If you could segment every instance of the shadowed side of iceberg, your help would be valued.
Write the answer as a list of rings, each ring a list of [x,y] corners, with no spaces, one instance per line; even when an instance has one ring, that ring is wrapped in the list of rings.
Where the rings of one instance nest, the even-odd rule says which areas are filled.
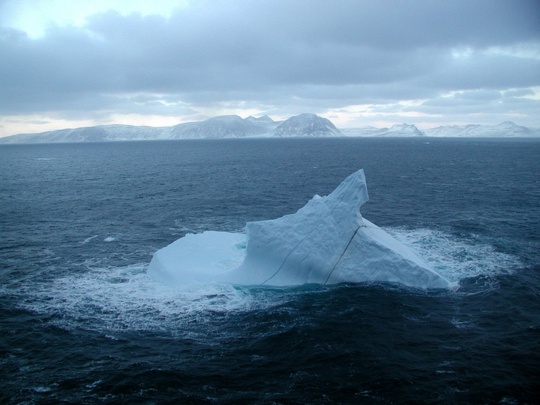
[[[363,224],[358,230],[348,248],[327,279],[326,284],[333,284],[343,282],[387,282],[400,283],[410,287],[425,288],[454,288],[455,284],[438,274],[421,258],[415,252],[398,241],[383,230],[364,218]]]
[[[246,235],[218,232],[207,232],[197,235],[189,235],[156,252],[147,272],[155,278],[170,284],[180,285],[196,282],[216,281],[247,285],[291,286],[309,283],[328,284],[347,282],[393,282],[420,288],[450,288],[455,285],[435,272],[416,254],[384,231],[361,216],[360,207],[369,199],[363,169],[348,176],[330,195],[324,197],[316,196],[297,212],[274,220],[251,222],[246,225]],[[244,251],[244,240],[248,241]]]

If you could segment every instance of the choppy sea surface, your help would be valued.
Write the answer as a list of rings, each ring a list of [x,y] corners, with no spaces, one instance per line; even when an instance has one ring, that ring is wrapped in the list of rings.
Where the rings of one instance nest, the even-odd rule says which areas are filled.
[[[0,402],[12,404],[101,403],[258,403],[262,404],[389,403],[476,403],[531,404],[540,402],[540,141],[527,139],[363,139],[232,140],[36,145],[5,145],[0,147]],[[299,210],[314,194],[327,195],[347,176],[361,167],[365,170],[370,197],[361,214],[419,252],[437,271],[461,285],[457,291],[409,289],[395,284],[375,283],[277,288],[208,284],[174,289],[153,280],[145,274],[154,252],[186,234],[212,230],[241,232],[247,221],[276,218]]]

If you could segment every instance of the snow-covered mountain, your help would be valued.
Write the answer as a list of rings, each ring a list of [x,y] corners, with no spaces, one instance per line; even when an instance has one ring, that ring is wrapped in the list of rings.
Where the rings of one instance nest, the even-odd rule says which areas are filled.
[[[313,114],[304,113],[290,118],[285,121],[275,128],[272,134],[273,136],[282,137],[324,137],[343,136],[331,121]]]
[[[345,136],[370,137],[412,137],[427,136],[424,132],[419,130],[415,125],[403,123],[394,125],[390,128],[378,128],[371,126],[356,128],[342,129],[341,131]]]
[[[257,125],[278,125],[279,123],[278,121],[277,123],[273,120],[267,115],[263,115],[265,116],[257,117],[249,116],[244,120],[249,121],[254,123]]]
[[[104,126],[87,127],[64,129],[34,134],[21,134],[0,138],[0,143],[64,143],[71,142],[75,143],[86,142],[100,142],[113,141],[136,140],[150,140],[157,139],[165,128],[144,126],[116,125],[102,125]]]
[[[239,138],[263,136],[271,132],[277,125],[271,118],[266,116],[259,118],[250,117],[243,119],[236,115],[217,116],[204,121],[180,124],[172,128],[167,139],[207,139],[230,138]]]
[[[462,125],[440,126],[435,128],[429,129],[425,131],[428,136],[439,137],[529,137],[540,136],[540,131],[521,126],[509,121],[507,121],[497,125]]]
[[[313,114],[299,114],[279,123],[267,116],[242,118],[235,115],[220,116],[197,122],[183,123],[175,126],[167,127],[134,126],[126,125],[107,125],[50,131],[36,134],[21,134],[0,138],[0,143],[55,143],[80,142],[137,141],[179,139],[211,139],[261,137],[335,137],[339,136],[356,137],[418,137],[422,136],[443,137],[540,137],[540,129],[532,129],[507,122],[492,126],[484,125],[443,126],[422,131],[412,124],[401,124],[386,128],[364,127],[339,130],[331,121]]]
[[[0,143],[48,143],[71,142],[94,142],[131,140],[135,141],[146,140],[196,139],[244,138],[253,137],[286,137],[301,136],[310,137],[337,136],[341,135],[333,123],[314,114],[302,114],[281,122],[276,122],[267,116],[242,118],[236,115],[229,115],[214,117],[203,121],[184,123],[169,127],[141,127],[122,125],[109,125],[51,131],[38,134],[21,134],[0,139]]]
[[[51,131],[35,134],[21,134],[0,138],[0,143],[48,143],[81,142],[133,141],[179,139],[212,139],[271,136],[273,130],[281,123],[273,121],[268,115],[259,118],[251,117],[244,119],[235,115],[220,116],[197,122],[182,123],[171,127],[159,127],[116,125],[108,125]]]
[[[425,136],[425,133],[421,131],[413,124],[402,123],[404,124],[398,124],[394,125],[389,129],[384,131],[384,130],[380,133],[375,136],[390,137],[414,137]]]

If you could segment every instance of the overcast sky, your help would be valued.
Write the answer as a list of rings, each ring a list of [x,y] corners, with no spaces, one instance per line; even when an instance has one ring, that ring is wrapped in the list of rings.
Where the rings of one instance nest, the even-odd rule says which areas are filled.
[[[536,0],[369,1],[263,0],[186,1],[0,0],[0,136],[70,127],[116,123],[143,125],[171,125],[225,114],[264,115],[280,120],[307,111],[329,118],[340,128],[369,125],[384,126],[406,122],[425,128],[448,124],[496,124],[508,120],[530,127],[540,127],[540,2]]]

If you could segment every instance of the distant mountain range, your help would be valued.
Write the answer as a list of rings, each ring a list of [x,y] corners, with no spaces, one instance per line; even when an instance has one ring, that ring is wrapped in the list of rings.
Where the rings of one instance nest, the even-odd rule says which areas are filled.
[[[536,137],[540,136],[540,128],[533,129],[518,125],[509,121],[507,121],[500,124],[491,126],[485,125],[466,125],[458,126],[454,125],[448,126],[442,126],[426,130],[426,135],[434,137],[518,137]]]
[[[220,116],[197,122],[184,123],[169,127],[160,127],[117,125],[110,125],[58,130],[34,134],[21,134],[0,138],[0,143],[58,143],[81,142],[136,141],[190,139],[215,139],[238,138],[271,137],[433,137],[540,137],[540,129],[532,129],[517,125],[511,121],[492,126],[484,125],[442,126],[422,131],[412,124],[400,124],[387,128],[365,127],[339,130],[331,121],[313,114],[304,113],[290,118],[284,121],[274,121],[269,116],[241,118],[235,115]]]
[[[363,128],[342,129],[341,132],[346,136],[395,137],[418,137],[422,136],[433,137],[540,137],[540,129],[533,129],[517,125],[515,123],[507,121],[497,125],[461,125],[441,126],[421,131],[415,125],[409,124],[405,124],[395,125],[390,128],[362,127]]]
[[[341,133],[330,120],[320,117],[314,114],[308,114],[304,113],[290,118],[279,125],[272,131],[272,136],[279,137],[322,137],[343,136]]]
[[[345,136],[370,137],[417,137],[426,136],[425,132],[419,130],[415,125],[411,124],[407,124],[402,124],[394,125],[390,128],[378,128],[370,126],[366,127],[346,129],[343,129],[342,132]]]

